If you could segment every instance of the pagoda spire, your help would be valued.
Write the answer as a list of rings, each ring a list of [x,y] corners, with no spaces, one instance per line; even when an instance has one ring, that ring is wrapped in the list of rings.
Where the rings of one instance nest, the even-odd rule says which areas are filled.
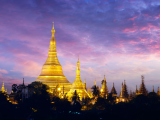
[[[105,75],[104,74],[104,78],[102,86],[102,97],[106,98],[108,94],[108,91],[106,83]]]
[[[154,92],[154,85],[153,88],[152,92]]]
[[[24,85],[24,77],[23,79],[23,87]]]
[[[122,83],[121,86],[122,84],[121,91],[120,97],[123,98],[123,81]]]
[[[114,82],[113,81],[113,86],[111,90],[112,97],[116,97],[117,96],[117,92],[114,86]]]
[[[76,78],[72,85],[72,89],[83,89],[84,87],[83,83],[80,77],[80,69],[79,64],[80,66],[79,57],[77,63],[76,77]]]
[[[41,82],[47,85],[52,89],[51,91],[55,90],[57,88],[57,84],[60,86],[58,87],[62,89],[64,85],[64,91],[65,93],[69,92],[70,88],[71,88],[71,84],[64,75],[63,72],[61,64],[60,64],[57,56],[56,43],[55,36],[55,32],[54,23],[51,31],[52,35],[53,36],[51,36],[49,48],[48,55],[47,59],[43,66],[40,74],[36,80],[37,81]]]
[[[91,96],[87,93],[87,92],[85,88],[86,88],[86,84],[83,84],[83,83],[80,76],[80,66],[79,57],[77,63],[76,77],[69,92],[67,94],[70,99],[72,95],[72,92],[73,94],[76,90],[77,92],[77,93],[79,96],[82,101],[82,98],[89,97]],[[86,82],[87,81],[83,82],[86,83]]]
[[[124,93],[124,97],[127,98],[128,98],[129,95],[128,94],[127,87],[124,79],[123,91]]]
[[[159,95],[160,96],[159,86],[158,88],[157,95]]]
[[[142,74],[141,79],[142,77],[142,82],[140,88],[138,92],[138,94],[142,94],[147,96],[147,91],[145,87],[144,80],[144,76]]]
[[[53,21],[53,26],[51,32],[52,33],[52,37],[54,37],[55,34],[54,23]]]
[[[3,93],[7,92],[5,91],[4,82],[3,82],[1,90],[2,94]]]

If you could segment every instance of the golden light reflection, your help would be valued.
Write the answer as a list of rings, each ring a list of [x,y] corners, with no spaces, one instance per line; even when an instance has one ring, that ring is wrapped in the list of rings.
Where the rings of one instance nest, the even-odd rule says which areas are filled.
[[[42,68],[41,73],[36,80],[37,81],[39,81],[47,85],[52,89],[48,91],[52,93],[53,93],[53,89],[54,91],[56,87],[58,84],[61,89],[64,85],[64,93],[70,92],[69,91],[71,87],[71,84],[64,75],[63,72],[61,64],[60,64],[58,59],[57,56],[56,45],[56,41],[54,35],[55,33],[54,24],[53,27],[51,31],[52,32],[52,36],[50,42],[49,50],[47,59],[45,63]]]

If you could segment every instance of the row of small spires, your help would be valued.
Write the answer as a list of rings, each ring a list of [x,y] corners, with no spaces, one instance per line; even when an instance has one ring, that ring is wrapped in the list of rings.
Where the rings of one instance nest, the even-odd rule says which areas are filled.
[[[142,83],[138,92],[137,86],[136,84],[136,89],[135,93],[138,94],[142,94],[146,95],[148,91],[146,89],[144,83],[144,78],[142,75]],[[124,90],[126,93],[127,91],[125,80],[124,81],[124,86],[122,81],[121,95],[119,96],[124,96],[122,95]],[[111,90],[111,93],[116,94],[117,94],[116,90],[114,86],[114,82],[113,81],[113,86]],[[4,81],[1,89],[2,92],[7,92],[7,88],[5,91],[4,83]],[[107,83],[103,82],[104,84],[103,85],[101,90],[104,89],[103,86],[105,86],[105,90],[106,89],[107,89],[106,92],[108,92],[107,85],[105,85]],[[157,94],[159,94],[160,95],[159,87],[158,86]],[[156,92],[154,90],[154,85],[153,88],[152,92]],[[86,78],[84,81],[85,85],[86,83]],[[104,81],[106,81],[105,78],[105,74],[104,77]],[[24,77],[23,79],[23,86],[24,84]],[[95,87],[96,85],[96,79],[95,81]],[[130,89],[130,93],[131,95],[131,91]],[[127,92],[126,94],[128,94]]]
[[[5,92],[7,93],[7,89],[5,89],[4,84],[4,82],[3,82],[1,90],[2,93],[6,93]],[[23,79],[23,86],[24,84],[24,77]]]
[[[136,92],[135,90],[136,95],[141,95],[139,94],[147,95],[148,91],[147,91],[145,86],[144,83],[144,76],[140,76],[142,77],[142,82],[140,87],[138,91],[137,86],[136,84]],[[128,97],[128,93],[127,88],[125,81],[124,79],[124,85],[122,81],[122,84],[120,96],[121,97]],[[105,90],[105,91],[108,95],[108,92],[107,85],[104,85],[105,83],[105,82],[103,82],[104,84],[103,85],[102,87],[101,90],[104,91],[104,88],[107,90]],[[113,86],[111,90],[112,95],[113,94],[117,94],[116,90],[114,86],[114,82],[113,81]],[[160,95],[159,87],[158,86],[157,94]],[[156,92],[154,90],[154,85],[153,88],[152,92]],[[130,89],[130,91],[130,96],[132,93]],[[96,85],[96,79],[95,81],[95,87]],[[105,81],[105,74],[104,76],[104,80]],[[106,87],[104,87],[103,87],[104,86]]]

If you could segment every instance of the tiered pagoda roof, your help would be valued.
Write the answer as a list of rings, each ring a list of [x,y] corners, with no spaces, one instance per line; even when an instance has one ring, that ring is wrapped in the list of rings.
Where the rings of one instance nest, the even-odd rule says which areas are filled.
[[[90,97],[90,96],[86,90],[86,89],[85,85],[87,84],[84,85],[80,77],[80,71],[79,64],[80,66],[79,58],[77,64],[76,76],[75,80],[72,85],[70,90],[67,94],[67,95],[71,101],[71,96],[72,98],[73,94],[75,91],[75,89],[81,100],[83,99],[81,98],[89,97]]]
[[[2,93],[6,93],[5,92],[7,93],[7,88],[5,91],[4,83],[5,82],[3,82],[1,90]]]
[[[41,73],[36,80],[37,81],[39,81],[47,85],[52,89],[51,92],[54,90],[55,90],[56,86],[59,86],[62,90],[64,85],[64,92],[66,93],[70,90],[71,84],[64,75],[63,72],[61,64],[60,64],[58,59],[57,56],[56,46],[55,33],[54,24],[53,27],[51,31],[52,32],[52,36],[50,42],[49,50],[47,59],[45,63],[42,68]]]
[[[102,96],[106,98],[108,94],[107,81],[106,83],[105,74],[104,77],[102,88],[101,91],[102,92]]]
[[[114,86],[114,82],[113,84],[113,88],[112,86],[111,92],[112,96],[117,96],[117,92]]]
[[[140,88],[138,92],[138,94],[147,95],[147,91],[144,83],[144,76],[142,76],[142,82]]]
[[[157,95],[159,95],[160,97],[160,93],[159,88],[158,86]]]
[[[122,86],[121,91],[120,98],[128,98],[129,97],[126,84],[125,83],[125,79],[124,82],[124,86],[122,81]]]

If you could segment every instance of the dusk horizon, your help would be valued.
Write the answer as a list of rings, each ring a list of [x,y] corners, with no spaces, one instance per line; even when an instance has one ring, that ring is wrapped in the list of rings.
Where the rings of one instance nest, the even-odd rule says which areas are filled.
[[[40,74],[43,66],[47,58],[51,36],[51,30],[54,22],[57,53],[58,59],[62,67],[63,72],[65,76],[72,85],[76,77],[76,73],[78,57],[79,56],[80,67],[81,73],[80,73],[82,82],[86,79],[87,88],[92,87],[95,83],[95,79],[98,86],[102,86],[101,83],[105,76],[109,93],[112,88],[114,82],[115,87],[119,96],[122,82],[126,81],[128,93],[130,91],[135,92],[137,84],[138,90],[141,83],[141,74],[145,77],[144,82],[149,93],[152,92],[153,86],[156,93],[160,82],[159,68],[160,64],[160,43],[159,39],[160,33],[159,25],[160,17],[160,3],[155,0],[130,0],[126,1],[120,0],[115,1],[111,0],[97,1],[84,0],[80,1],[55,0],[50,2],[41,0],[35,1],[30,0],[26,1],[15,0],[17,2],[1,0],[0,3],[0,77],[0,85],[1,87],[3,82],[9,94],[11,91],[12,84],[22,84],[24,79],[26,85],[35,81]]]

